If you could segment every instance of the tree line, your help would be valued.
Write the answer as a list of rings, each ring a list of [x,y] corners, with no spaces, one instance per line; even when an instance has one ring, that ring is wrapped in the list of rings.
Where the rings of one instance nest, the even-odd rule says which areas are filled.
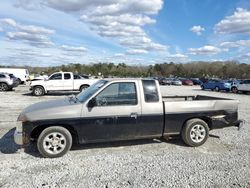
[[[106,77],[163,77],[195,77],[199,78],[204,77],[213,77],[225,79],[228,78],[234,78],[243,79],[250,78],[250,64],[241,63],[234,61],[217,61],[213,62],[197,61],[183,64],[170,62],[171,63],[167,63],[157,64],[146,66],[135,66],[127,65],[124,63],[117,64],[111,63],[84,64],[70,64],[58,66],[50,67],[36,67],[24,66],[29,69],[30,73],[40,74],[43,72],[46,74],[50,74],[54,72],[61,71],[66,71],[73,72],[77,74],[96,75],[102,75]]]

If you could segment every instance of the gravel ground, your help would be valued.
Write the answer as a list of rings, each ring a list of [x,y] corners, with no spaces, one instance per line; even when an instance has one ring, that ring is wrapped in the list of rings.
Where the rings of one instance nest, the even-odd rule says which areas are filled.
[[[250,187],[250,128],[249,124],[250,120],[250,95],[236,94],[221,92],[202,91],[196,86],[191,87],[185,86],[165,86],[160,88],[164,95],[192,95],[201,94],[213,96],[232,98],[240,100],[239,111],[240,118],[247,121],[240,131],[235,127],[211,131],[208,141],[202,146],[196,148],[186,147],[180,139],[167,141],[161,140],[146,140],[121,142],[101,144],[91,144],[80,146],[76,146],[62,158],[50,159],[41,158],[35,147],[30,147],[25,150],[18,148],[13,141],[13,134],[16,120],[19,113],[27,106],[36,102],[65,97],[62,93],[51,94],[43,97],[34,97],[29,95],[28,87],[24,86],[20,86],[13,91],[0,93],[0,187]]]

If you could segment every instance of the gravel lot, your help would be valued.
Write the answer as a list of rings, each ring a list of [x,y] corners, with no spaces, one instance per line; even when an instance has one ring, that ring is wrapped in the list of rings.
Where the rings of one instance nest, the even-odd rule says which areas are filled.
[[[28,86],[20,86],[13,91],[0,93],[0,187],[250,187],[250,95],[236,94],[221,92],[201,91],[199,87],[177,86],[165,86],[161,87],[163,95],[192,95],[201,94],[213,96],[232,98],[240,100],[239,113],[240,118],[246,120],[245,124],[239,132],[236,127],[211,131],[209,140],[203,145],[197,148],[186,147],[180,139],[168,141],[160,140],[149,140],[131,141],[101,144],[91,144],[80,146],[75,146],[68,154],[61,158],[53,159],[47,159],[41,158],[35,147],[30,147],[25,150],[18,148],[13,141],[13,134],[16,120],[19,113],[27,106],[36,102],[65,97],[62,93],[51,94],[43,97],[34,97],[29,95]]]

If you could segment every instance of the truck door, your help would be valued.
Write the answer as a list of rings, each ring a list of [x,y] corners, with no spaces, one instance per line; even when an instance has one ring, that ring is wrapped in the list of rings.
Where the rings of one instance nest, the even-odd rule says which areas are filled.
[[[157,85],[155,80],[142,80],[142,92],[143,90],[141,105],[142,103],[142,114],[139,119],[138,122],[136,136],[137,138],[148,137],[152,136],[153,137],[162,136],[164,120],[163,107],[163,103],[159,93]]]
[[[134,138],[136,134],[138,119],[141,114],[141,110],[140,99],[137,92],[138,84],[137,82],[116,82],[112,83],[102,90],[95,98],[96,102],[96,106],[90,110],[85,112],[85,117],[88,117],[87,123],[83,126],[91,132],[86,132],[85,139],[87,138],[88,141],[99,140],[118,140]]]
[[[46,82],[47,90],[52,90],[50,91],[57,90],[63,90],[64,86],[64,81],[62,77],[62,73],[54,73],[56,74],[52,74]]]
[[[64,73],[64,90],[73,90],[73,81],[72,74],[68,73]]]

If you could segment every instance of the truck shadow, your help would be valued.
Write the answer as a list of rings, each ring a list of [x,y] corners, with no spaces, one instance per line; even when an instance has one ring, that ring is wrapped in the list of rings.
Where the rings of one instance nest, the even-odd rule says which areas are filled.
[[[0,152],[6,154],[12,154],[17,152],[20,147],[21,146],[16,145],[14,141],[14,137],[13,139],[15,128],[13,128],[10,130],[0,138]]]
[[[49,93],[48,93],[44,96],[65,96],[76,95],[80,93],[78,92],[51,92]],[[22,94],[24,96],[29,96],[38,97],[31,94],[33,93],[30,92]],[[40,97],[44,97],[42,96],[37,96]]]
[[[184,147],[188,147],[182,140],[179,136],[176,136],[171,139],[167,140],[163,138],[153,139],[130,140],[128,141],[119,141],[103,143],[80,144],[73,144],[71,150],[81,150],[109,148],[119,147],[130,146],[142,145],[153,144],[157,144],[165,142],[165,143]],[[4,154],[14,154],[19,152],[17,151],[21,149],[21,147],[16,144],[15,145],[14,138],[13,139],[15,128],[13,128],[10,130],[0,138],[0,152]],[[25,153],[26,153],[34,157],[41,158],[42,158],[37,149],[35,143],[31,143],[30,145],[23,148]],[[210,137],[217,138],[219,139],[219,136],[214,135],[210,133]]]

